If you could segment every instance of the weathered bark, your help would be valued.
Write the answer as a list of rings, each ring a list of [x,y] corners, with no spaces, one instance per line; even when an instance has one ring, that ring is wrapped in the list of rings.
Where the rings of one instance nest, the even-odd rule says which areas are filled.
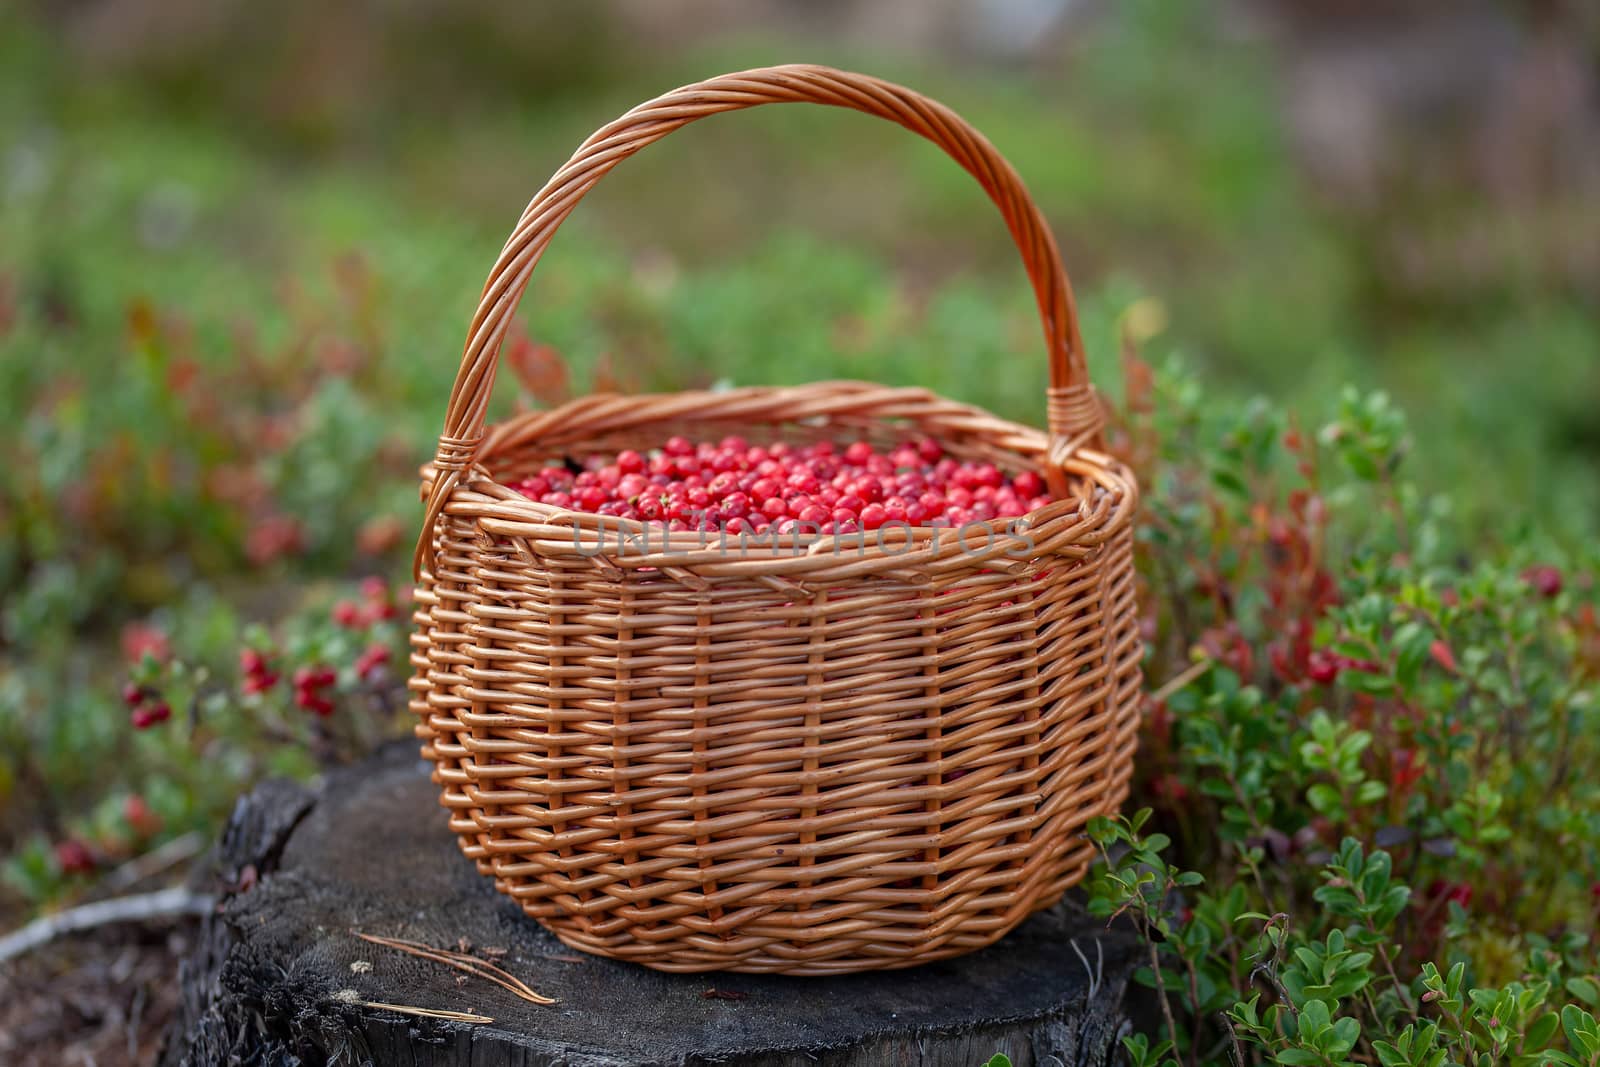
[[[1063,907],[1040,914],[989,950],[909,970],[833,978],[668,974],[574,953],[525,917],[459,854],[422,765],[407,742],[332,777],[318,793],[275,783],[240,801],[224,837],[218,862],[223,905],[181,975],[185,1003],[161,1059],[165,1066],[310,1064],[505,1067],[737,1064],[755,1067],[934,1065],[973,1067],[1004,1051],[1018,1067],[1107,1063],[1129,1027],[1130,980],[1143,951],[1135,941]],[[504,949],[498,963],[558,1004],[530,1004],[478,978],[357,939],[353,930],[451,948]],[[470,1013],[495,1020],[473,1024],[410,1016],[365,1005],[375,1002]]]

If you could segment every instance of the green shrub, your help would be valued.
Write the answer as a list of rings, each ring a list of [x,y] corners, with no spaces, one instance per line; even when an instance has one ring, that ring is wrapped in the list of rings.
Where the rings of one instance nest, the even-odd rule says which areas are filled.
[[[1143,541],[1151,680],[1173,679],[1151,698],[1140,762],[1137,814],[1094,822],[1089,831],[1105,858],[1090,880],[1091,911],[1131,922],[1151,943],[1151,961],[1138,978],[1156,989],[1165,1021],[1158,1039],[1128,1042],[1133,1063],[1385,1064],[1599,1063],[1600,949],[1591,937],[1600,913],[1600,785],[1589,771],[1600,758],[1600,650],[1595,557],[1536,554],[1534,538],[1470,551],[1454,535],[1448,498],[1425,497],[1404,479],[1407,425],[1383,396],[1346,392],[1333,419],[1313,434],[1273,408],[1216,406],[1175,367],[1151,376],[1133,364],[1150,386],[1125,429],[1151,488]]]

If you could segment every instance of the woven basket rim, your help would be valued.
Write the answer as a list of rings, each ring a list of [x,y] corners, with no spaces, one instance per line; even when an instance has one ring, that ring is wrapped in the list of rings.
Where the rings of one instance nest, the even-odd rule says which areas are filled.
[[[746,401],[773,401],[773,417],[700,415],[699,420],[721,427],[785,424],[784,410],[810,398],[846,395],[866,401],[898,400],[927,405],[941,417],[970,418],[974,426],[965,434],[1012,453],[1030,470],[1048,462],[1050,440],[1046,432],[998,417],[974,405],[950,400],[921,387],[900,388],[859,381],[832,381],[796,385],[628,394],[590,394],[547,410],[523,412],[490,427],[478,459],[453,488],[443,513],[471,516],[487,534],[524,539],[550,555],[583,555],[622,568],[693,568],[705,576],[748,576],[755,572],[796,575],[819,565],[833,571],[847,558],[862,576],[882,569],[979,562],[1010,570],[1025,562],[1009,554],[1016,546],[1002,536],[1016,523],[1042,548],[1038,554],[1069,558],[1089,556],[1132,521],[1138,502],[1137,483],[1130,469],[1114,456],[1080,446],[1057,465],[1076,483],[1105,490],[1097,495],[1062,499],[1013,519],[976,520],[959,531],[948,527],[903,527],[882,538],[824,534],[806,535],[797,549],[792,543],[762,544],[758,538],[739,543],[737,557],[730,556],[723,535],[688,531],[668,534],[639,520],[619,518],[532,501],[494,476],[489,465],[508,449],[529,447],[549,439],[540,429],[551,428],[556,450],[649,425],[685,421],[683,409],[701,406],[736,408]],[[603,408],[608,424],[574,433],[560,430],[578,413],[591,414]],[[890,423],[868,404],[855,422]],[[432,463],[421,467],[423,495],[431,492],[435,471]],[[919,419],[913,413],[894,417],[912,429]],[[621,540],[631,547],[625,554],[606,551]]]

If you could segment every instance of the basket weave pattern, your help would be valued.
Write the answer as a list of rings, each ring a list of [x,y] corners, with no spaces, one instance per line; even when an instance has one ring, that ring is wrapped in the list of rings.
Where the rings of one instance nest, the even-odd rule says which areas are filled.
[[[906,966],[987,946],[1081,878],[1092,855],[1081,828],[1122,801],[1131,771],[1141,677],[1131,555],[1137,488],[1127,469],[1099,450],[1099,407],[1085,379],[1071,298],[1053,240],[1014,173],[987,142],[939,104],[875,79],[809,66],[733,74],[675,91],[636,109],[592,136],[532,201],[485,285],[435,461],[423,471],[428,514],[419,546],[411,708],[462,849],[500,889],[572,947],[672,971],[731,970],[821,974]],[[761,103],[803,100],[885,116],[934,140],[980,180],[1007,220],[1035,287],[1050,353],[1049,434],[919,390],[852,382],[649,396],[595,396],[484,427],[498,349],[535,262],[581,195],[623,157],[699,116]],[[893,529],[880,538],[812,535],[799,545],[719,543],[718,535],[643,533],[640,524],[533,503],[506,486],[552,461],[657,444],[674,433],[789,441],[866,439],[885,446],[926,433],[954,456],[1047,473],[1058,501],[1026,518],[1027,547],[984,530]]]

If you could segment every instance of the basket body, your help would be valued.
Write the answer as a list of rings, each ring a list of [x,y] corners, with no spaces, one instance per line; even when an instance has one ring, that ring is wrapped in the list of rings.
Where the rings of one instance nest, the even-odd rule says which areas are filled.
[[[1083,824],[1122,801],[1131,772],[1141,676],[1131,557],[1136,488],[1129,472],[1101,453],[1080,449],[1062,462],[1071,496],[1029,516],[1019,538],[926,529],[887,538],[814,536],[802,545],[720,544],[713,535],[618,537],[618,521],[538,505],[503,487],[552,459],[654,444],[677,432],[799,442],[820,438],[890,442],[930,433],[955,457],[988,459],[1013,472],[1050,462],[1047,435],[920,391],[846,382],[657,397],[593,397],[494,427],[443,505],[418,589],[411,706],[460,846],[486,876],[569,946],[670,971],[728,970],[818,974],[907,966],[987,946],[1081,878],[1092,857]]]

